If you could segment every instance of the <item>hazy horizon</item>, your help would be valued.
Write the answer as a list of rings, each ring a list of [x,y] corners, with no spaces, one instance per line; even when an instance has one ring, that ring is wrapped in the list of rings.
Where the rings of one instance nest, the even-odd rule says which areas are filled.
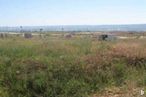
[[[0,27],[22,27],[20,26],[25,27],[45,27],[50,26],[48,27],[55,26],[120,26],[118,25],[122,26],[127,25],[127,26],[134,25],[146,25],[146,23],[138,23],[136,24],[95,24],[83,25],[84,24],[76,25],[77,24],[73,25],[72,24],[66,25],[14,25],[10,26],[12,25],[8,26],[1,26],[0,24]]]
[[[70,25],[112,25],[141,24],[146,24],[146,17],[145,19],[146,13],[146,0],[108,0],[110,1],[104,0],[77,0],[79,1],[73,0],[0,0],[0,13],[1,11],[0,18],[0,26],[49,26]]]

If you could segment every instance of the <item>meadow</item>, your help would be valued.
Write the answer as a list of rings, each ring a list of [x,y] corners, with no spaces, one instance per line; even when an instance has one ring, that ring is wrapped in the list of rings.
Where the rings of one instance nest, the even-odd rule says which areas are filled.
[[[44,38],[35,37],[37,38],[26,39],[22,37],[12,37],[0,39],[0,97],[115,97],[114,95],[121,95],[116,97],[138,97],[139,93],[141,89],[145,90],[146,86],[146,39],[131,39],[111,41],[98,41],[97,39],[93,39],[89,37],[76,37],[67,39],[63,37],[52,37],[48,36]]]

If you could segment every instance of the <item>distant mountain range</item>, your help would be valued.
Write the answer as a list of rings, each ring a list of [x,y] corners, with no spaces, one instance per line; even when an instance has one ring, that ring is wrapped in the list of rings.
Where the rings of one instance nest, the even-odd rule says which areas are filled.
[[[142,31],[146,31],[146,24],[132,24],[130,25],[72,25],[60,26],[62,25],[58,26],[23,26],[17,27],[19,26],[15,27],[0,27],[0,32],[41,32],[39,31],[43,32],[58,31],[73,31],[71,32],[75,31],[73,32],[92,31],[90,32],[99,31],[138,31],[136,32]]]

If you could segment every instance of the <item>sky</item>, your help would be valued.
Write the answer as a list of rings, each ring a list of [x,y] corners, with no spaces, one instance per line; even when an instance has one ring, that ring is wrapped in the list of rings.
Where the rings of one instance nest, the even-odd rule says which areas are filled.
[[[35,26],[56,25],[94,25],[123,24],[146,24],[146,0],[0,0],[0,26]]]

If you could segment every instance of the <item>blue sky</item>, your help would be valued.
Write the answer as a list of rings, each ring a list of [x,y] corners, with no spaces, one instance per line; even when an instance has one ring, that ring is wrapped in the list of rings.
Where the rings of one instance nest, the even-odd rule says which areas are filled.
[[[19,25],[27,26],[52,25],[92,25],[113,24],[135,24],[146,23],[146,0],[0,0],[0,26],[21,26]]]

